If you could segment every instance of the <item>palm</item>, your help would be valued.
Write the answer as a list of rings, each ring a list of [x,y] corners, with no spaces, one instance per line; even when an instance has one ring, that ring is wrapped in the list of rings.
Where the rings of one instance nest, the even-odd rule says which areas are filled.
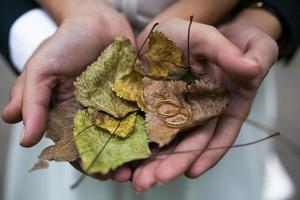
[[[224,84],[230,92],[231,100],[223,115],[217,119],[212,120],[204,126],[193,129],[176,145],[169,148],[165,151],[172,152],[198,150],[197,152],[161,156],[157,159],[146,162],[137,168],[133,176],[133,184],[136,190],[141,191],[148,190],[154,183],[165,183],[184,173],[190,177],[197,177],[209,169],[221,159],[228,149],[220,149],[213,151],[209,151],[210,148],[218,147],[231,146],[237,136],[243,121],[249,112],[254,96],[259,85],[269,68],[276,59],[277,53],[276,43],[270,38],[257,30],[244,29],[249,31],[240,31],[232,30],[232,27],[227,28],[223,28],[222,32],[230,40],[228,40],[216,29],[206,25],[194,23],[191,29],[191,46],[190,51],[191,66],[197,70],[208,75],[210,79],[215,80]],[[157,28],[163,32],[171,39],[176,42],[178,46],[184,53],[185,61],[187,61],[187,38],[188,22],[182,20],[174,19],[163,23]],[[265,53],[263,58],[252,49],[257,49],[257,38],[253,37],[259,37],[264,42],[262,45]],[[146,33],[142,33],[139,42],[144,40]]]
[[[110,11],[109,20],[104,15],[97,18],[94,16],[76,17],[69,20],[61,25],[53,36],[49,38],[42,44],[39,47],[27,63],[24,70],[18,79],[12,91],[12,97],[10,102],[3,112],[3,118],[9,122],[16,122],[24,119],[26,137],[22,141],[22,145],[27,146],[31,146],[38,142],[42,136],[47,124],[47,116],[50,104],[58,104],[66,102],[74,97],[73,92],[74,91],[73,84],[75,77],[79,75],[89,64],[95,60],[100,53],[116,36],[123,35],[133,41],[133,33],[129,24],[126,19],[114,10],[106,7],[106,12]],[[111,25],[111,19],[114,24]]]
[[[125,37],[132,37],[130,27],[124,27],[124,30],[128,29],[129,32],[109,33],[96,27],[90,27],[90,24],[79,23],[77,24],[72,23],[64,25],[50,38],[43,44],[40,50],[36,53],[35,57],[41,61],[45,62],[46,68],[42,69],[36,65],[32,65],[30,69],[31,73],[35,72],[38,76],[42,75],[46,79],[51,78],[54,74],[55,84],[54,92],[51,97],[53,103],[61,103],[73,97],[73,83],[75,78],[91,63],[96,59],[104,48],[118,35],[125,34]]]

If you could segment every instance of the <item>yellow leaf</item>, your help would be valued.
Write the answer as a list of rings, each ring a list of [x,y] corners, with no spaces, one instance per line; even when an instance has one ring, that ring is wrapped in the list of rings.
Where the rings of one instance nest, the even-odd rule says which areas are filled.
[[[116,135],[122,138],[127,138],[129,135],[133,130],[135,126],[136,121],[137,113],[135,112],[128,114],[125,118],[121,119],[118,119],[106,113],[100,111],[100,112],[92,108],[88,108],[88,112],[90,115],[94,124],[99,127],[109,131],[109,133]],[[115,127],[119,124],[120,122],[120,124],[117,130],[115,130]]]
[[[130,73],[130,74],[123,77],[121,79],[117,79],[114,84],[113,90],[116,92],[117,96],[118,96],[127,100],[137,102],[137,104],[142,111],[145,111],[145,106],[143,96],[143,83],[142,78],[143,80],[143,75],[134,70]]]
[[[182,54],[179,48],[177,48],[175,43],[167,38],[162,32],[156,31],[150,34],[149,41],[149,48],[145,55],[148,62],[148,66],[146,66],[144,70],[145,74],[153,78],[179,79],[185,75],[188,71],[188,69],[183,63]]]

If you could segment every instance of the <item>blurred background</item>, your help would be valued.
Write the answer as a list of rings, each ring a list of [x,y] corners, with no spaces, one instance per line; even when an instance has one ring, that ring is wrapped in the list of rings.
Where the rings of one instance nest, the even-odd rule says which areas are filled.
[[[4,106],[8,101],[9,94],[9,90],[11,87],[16,77],[14,73],[11,71],[9,67],[7,67],[7,63],[5,62],[0,53],[0,106],[1,110],[2,110]],[[8,124],[6,124],[1,118],[0,123],[0,161],[1,159],[0,166],[0,194],[2,194],[4,177],[4,172],[8,149],[8,142],[9,144],[11,126]]]
[[[276,77],[276,85],[278,97],[278,112],[276,124],[273,128],[279,131],[282,135],[281,137],[274,139],[275,143],[275,150],[294,185],[294,194],[292,199],[300,199],[300,172],[298,171],[300,168],[300,158],[299,149],[296,145],[300,146],[300,137],[299,133],[300,127],[300,104],[299,106],[300,98],[300,94],[299,90],[300,86],[300,51],[288,65],[282,62],[278,62],[273,68],[271,73]],[[9,91],[16,77],[7,65],[6,61],[0,56],[0,109],[2,110],[4,106],[8,101],[9,95]],[[10,136],[11,126],[5,123],[0,119],[0,160],[1,158],[0,167],[0,194],[2,194],[5,171],[5,167]],[[27,169],[22,173],[27,173]],[[292,143],[288,142],[292,140]],[[282,183],[276,183],[280,185]]]

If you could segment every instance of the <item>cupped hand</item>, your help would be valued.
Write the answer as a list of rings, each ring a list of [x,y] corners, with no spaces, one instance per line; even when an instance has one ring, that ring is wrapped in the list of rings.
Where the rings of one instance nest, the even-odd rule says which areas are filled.
[[[49,107],[54,105],[68,103],[74,96],[74,90],[73,83],[76,76],[80,75],[85,68],[98,57],[101,51],[109,44],[113,41],[116,36],[122,35],[131,40],[133,44],[135,43],[133,32],[126,18],[105,3],[94,1],[88,1],[77,7],[75,11],[70,16],[65,18],[60,25],[54,35],[49,38],[41,44],[28,61],[23,72],[16,81],[11,91],[11,95],[9,103],[4,109],[2,115],[5,122],[14,123],[24,120],[24,129],[21,138],[21,145],[27,147],[33,146],[41,139],[46,128]],[[125,176],[131,176],[129,174],[125,172]]]
[[[209,150],[216,147],[227,147],[233,144],[238,134],[242,124],[249,112],[257,90],[260,84],[277,58],[278,50],[276,42],[266,34],[255,28],[250,26],[244,26],[238,23],[234,23],[222,26],[219,30],[211,26],[197,23],[193,23],[191,28],[190,47],[190,53],[191,67],[202,73],[206,73],[211,79],[223,83],[230,93],[231,101],[222,115],[218,118],[212,120],[205,125],[194,128],[187,133],[177,144],[171,146],[165,150],[169,153],[182,151],[197,150],[189,153],[171,154],[165,154],[156,158],[146,161],[138,167],[133,173],[132,183],[135,190],[141,192],[148,189],[157,183],[163,184],[168,182],[183,174],[189,177],[197,177],[211,168],[222,158],[229,148]],[[181,19],[171,19],[161,23],[157,28],[168,36],[171,40],[175,41],[177,45],[184,53],[185,62],[187,63],[187,34],[189,22]],[[138,46],[140,46],[146,37],[151,28],[151,24],[140,35],[138,39]]]

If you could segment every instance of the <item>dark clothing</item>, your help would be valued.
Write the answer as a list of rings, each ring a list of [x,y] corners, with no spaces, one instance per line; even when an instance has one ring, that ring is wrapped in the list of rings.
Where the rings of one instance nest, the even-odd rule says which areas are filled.
[[[289,58],[294,54],[300,44],[300,0],[261,0],[264,4],[263,8],[270,12],[274,15],[280,20],[282,27],[283,32],[282,37],[279,42],[280,46],[280,54],[282,57]],[[236,9],[241,10],[254,2],[258,2],[255,0],[241,0]]]
[[[264,2],[278,13],[278,18],[280,19],[283,29],[283,35],[281,43],[283,46],[284,52],[280,52],[284,55],[291,56],[296,50],[300,44],[300,1],[298,0],[264,0]]]
[[[1,52],[8,61],[10,61],[9,56],[9,50],[8,43],[9,31],[14,21],[20,16],[29,10],[30,10],[38,6],[38,5],[31,0],[0,0],[0,50]]]

